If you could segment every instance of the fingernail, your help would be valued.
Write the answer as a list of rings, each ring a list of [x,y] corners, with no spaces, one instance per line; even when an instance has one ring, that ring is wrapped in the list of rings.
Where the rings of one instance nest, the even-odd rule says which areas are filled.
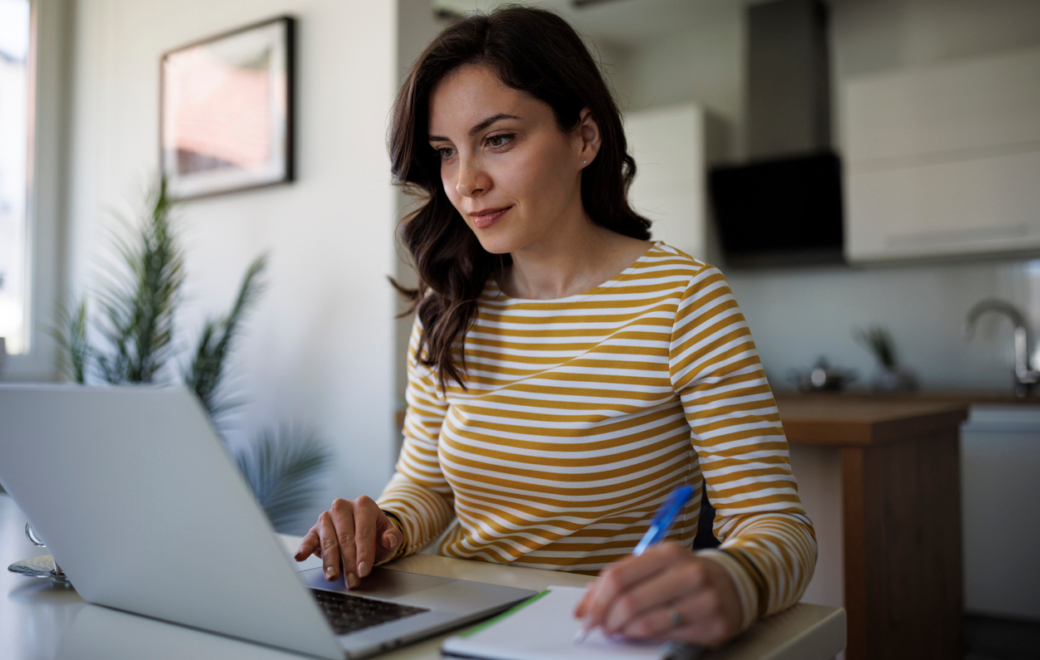
[[[327,580],[334,580],[336,577],[336,568],[331,566],[326,569],[325,574]]]
[[[391,547],[391,548],[395,548],[399,545],[400,541],[398,537],[394,535],[390,537]]]
[[[359,577],[366,577],[370,572],[370,568],[367,562],[363,562],[358,563],[357,572]]]
[[[359,583],[358,578],[352,573],[348,573],[346,579],[348,587],[352,589],[357,587]]]

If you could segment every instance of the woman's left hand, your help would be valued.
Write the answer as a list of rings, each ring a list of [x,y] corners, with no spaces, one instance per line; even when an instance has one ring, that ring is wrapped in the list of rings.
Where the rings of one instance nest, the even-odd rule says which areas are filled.
[[[665,542],[651,547],[638,557],[633,556],[608,566],[589,587],[574,613],[577,618],[584,620],[586,629],[600,625],[607,635],[619,634],[635,639],[676,640],[708,646],[716,646],[730,639],[739,631],[742,619],[740,603],[735,584],[725,568],[715,561],[698,557],[675,542]]]

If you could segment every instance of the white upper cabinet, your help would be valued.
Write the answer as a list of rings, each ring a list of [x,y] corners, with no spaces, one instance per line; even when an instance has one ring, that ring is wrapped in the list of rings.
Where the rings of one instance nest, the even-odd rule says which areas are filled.
[[[1040,49],[1031,49],[850,81],[843,87],[843,132],[846,214],[846,255],[850,261],[861,261],[1040,250]]]
[[[654,240],[660,240],[699,259],[707,259],[707,206],[705,155],[705,118],[703,110],[695,104],[677,104],[629,113],[624,117],[625,131],[630,153],[636,161],[637,173],[629,192],[629,200],[636,211],[652,221],[651,232]]]

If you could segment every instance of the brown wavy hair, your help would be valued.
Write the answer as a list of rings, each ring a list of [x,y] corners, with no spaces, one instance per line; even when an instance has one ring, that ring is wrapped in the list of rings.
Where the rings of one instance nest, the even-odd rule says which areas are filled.
[[[650,222],[632,211],[626,195],[637,168],[628,151],[618,107],[596,63],[577,33],[563,18],[547,10],[513,6],[459,20],[443,30],[417,59],[396,98],[388,140],[394,182],[423,197],[422,206],[402,220],[398,234],[411,254],[418,277],[418,288],[410,289],[392,283],[413,302],[406,314],[416,311],[423,327],[415,359],[436,371],[443,391],[450,380],[465,388],[464,336],[477,315],[478,299],[489,277],[499,275],[511,262],[510,256],[487,253],[443,191],[438,153],[428,144],[429,98],[437,83],[462,66],[473,64],[490,67],[504,84],[549,104],[561,132],[576,130],[581,110],[588,107],[603,137],[598,155],[582,172],[581,193],[585,213],[597,224],[624,235],[648,240]]]

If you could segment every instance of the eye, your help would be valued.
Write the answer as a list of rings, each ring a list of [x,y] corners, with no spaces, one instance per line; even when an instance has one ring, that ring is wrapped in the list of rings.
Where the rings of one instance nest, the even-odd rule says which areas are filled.
[[[454,149],[449,147],[441,147],[435,149],[439,156],[442,161],[446,161],[451,159],[454,154]]]
[[[498,148],[507,145],[515,136],[515,134],[498,134],[487,137],[486,141],[488,145],[494,148]]]

